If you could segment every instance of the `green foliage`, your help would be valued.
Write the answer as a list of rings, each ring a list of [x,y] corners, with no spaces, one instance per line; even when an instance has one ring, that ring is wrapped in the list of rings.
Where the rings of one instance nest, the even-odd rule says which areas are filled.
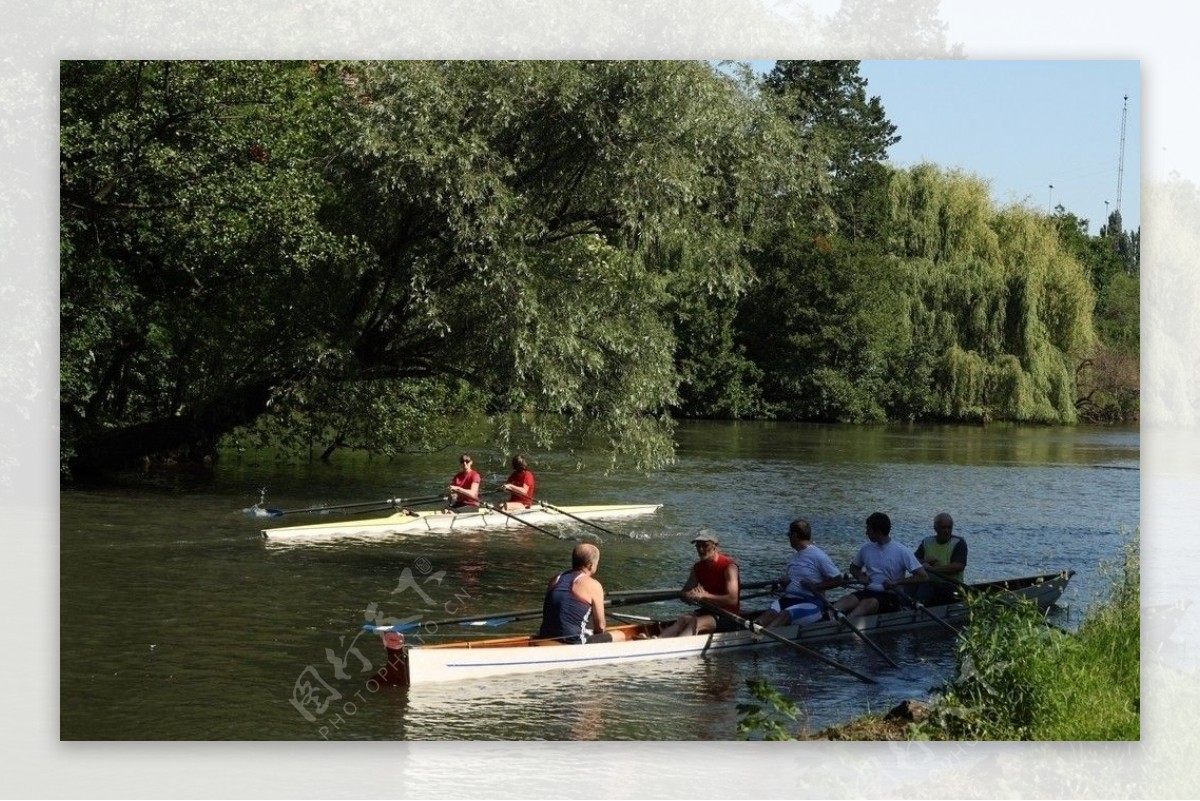
[[[426,386],[470,385],[461,413],[488,412],[506,446],[545,445],[564,433],[605,438],[614,454],[650,466],[672,454],[667,409],[677,402],[675,318],[686,310],[676,294],[681,286],[695,293],[688,308],[737,295],[751,278],[744,256],[768,198],[812,194],[805,169],[781,170],[800,153],[798,140],[736,81],[717,74],[704,62],[468,62],[298,64],[254,62],[71,62],[62,67],[63,437],[78,469],[103,467],[158,449],[212,445],[216,438],[271,411],[277,437],[307,440],[315,429],[363,446],[416,447],[429,440],[405,408],[422,408],[412,402]],[[396,415],[405,425],[373,439],[365,435],[381,415]]]
[[[1113,212],[1097,238],[1087,236],[1088,221],[1081,219],[1059,207],[1054,217],[1061,245],[1084,265],[1095,291],[1096,298],[1094,312],[1096,338],[1090,351],[1077,368],[1078,389],[1075,403],[1081,418],[1099,422],[1113,422],[1137,419],[1140,412],[1140,379],[1138,365],[1140,349],[1140,296],[1139,266],[1140,232],[1122,231],[1120,212]]]
[[[1096,321],[1097,333],[1102,341],[1122,349],[1136,352],[1140,350],[1140,282],[1137,276],[1126,273],[1115,274],[1103,289],[1097,302]]]
[[[466,381],[457,380],[415,379],[403,382],[380,380],[339,383],[314,382],[291,390],[288,404],[271,407],[250,425],[238,428],[228,434],[226,439],[240,447],[271,448],[280,456],[307,458],[316,450],[323,459],[329,459],[340,448],[387,456],[414,451],[435,451],[453,444],[467,410],[480,408],[481,400]]]
[[[959,650],[959,675],[945,687],[928,720],[914,728],[914,736],[935,739],[1033,740],[1137,740],[1140,732],[1139,559],[1136,543],[1128,547],[1123,572],[1114,580],[1111,598],[1093,609],[1077,633],[1069,634],[1046,625],[1035,606],[1001,596],[983,595],[970,599],[971,621]]]
[[[236,400],[243,387],[281,383],[320,348],[315,300],[337,293],[327,279],[333,266],[358,255],[353,243],[329,234],[317,220],[322,187],[317,170],[317,146],[328,137],[331,111],[319,102],[331,92],[329,82],[303,65],[257,62],[63,62],[62,73],[61,150],[61,401],[64,441],[83,451],[113,430],[158,420],[188,430],[174,445],[211,444],[218,432],[205,432],[202,425],[178,426],[177,421],[219,413],[246,422]]]
[[[768,413],[783,418],[852,421],[898,419],[1005,420],[1070,424],[1076,420],[1075,366],[1091,348],[1094,294],[1082,265],[1062,248],[1045,218],[1019,207],[996,210],[985,184],[973,177],[924,165],[890,173],[886,194],[887,218],[881,238],[867,240],[817,233],[810,227],[778,228],[753,258],[760,279],[741,304],[735,327],[749,359],[762,370],[762,396]]]
[[[983,181],[927,165],[896,171],[882,161],[897,132],[851,61],[784,61],[760,82],[744,67],[727,76],[703,62],[92,62],[63,62],[61,73],[61,454],[76,470],[103,469],[156,451],[211,453],[220,437],[248,426],[288,449],[356,447],[387,453],[436,446],[454,416],[488,415],[500,448],[525,449],[584,439],[605,444],[613,460],[651,467],[672,455],[670,414],[854,421],[927,418],[1053,422],[1120,417],[1137,408],[1136,380],[1108,381],[1112,352],[1127,366],[1137,336],[1137,235],[1121,233],[1117,214],[1100,240],[1086,238],[1086,220],[992,207]],[[1094,345],[1092,309],[1097,315],[1104,352]]]
[[[995,211],[981,181],[956,173],[944,173],[928,165],[897,173],[892,189],[893,217],[889,245],[910,275],[912,337],[921,352],[935,355],[934,381],[940,403],[935,414],[950,419],[1006,419],[1019,421],[1068,423],[1075,422],[1073,364],[1092,342],[1091,311],[1095,297],[1079,262],[1059,247],[1054,231],[1043,218],[1020,206]]]
[[[832,237],[806,242],[787,237],[764,252],[759,265],[764,280],[747,295],[738,322],[747,343],[747,353],[764,371],[764,398],[777,417],[847,421],[880,421],[886,417],[884,406],[889,360],[900,358],[908,350],[909,340],[896,273],[871,245]]]
[[[760,678],[751,678],[746,680],[746,684],[751,694],[759,703],[739,703],[736,708],[739,716],[737,727],[737,735],[742,739],[758,739],[770,741],[788,741],[796,739],[792,732],[791,727],[799,717],[799,709],[795,703],[783,696],[765,680]]]
[[[880,166],[886,157],[888,148],[900,140],[895,125],[886,118],[881,98],[867,95],[867,82],[859,73],[859,61],[819,60],[789,61],[780,59],[762,81],[763,91],[773,97],[781,113],[804,139],[813,141],[832,182],[832,205],[843,235],[865,238],[876,236],[880,209],[871,190],[886,181],[886,174]]]

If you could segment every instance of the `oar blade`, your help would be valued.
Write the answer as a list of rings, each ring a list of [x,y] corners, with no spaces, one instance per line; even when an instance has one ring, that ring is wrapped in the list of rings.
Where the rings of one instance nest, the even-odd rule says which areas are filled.
[[[468,621],[462,621],[457,625],[468,627],[498,627],[522,619],[518,616],[509,616],[507,617],[483,619]]]

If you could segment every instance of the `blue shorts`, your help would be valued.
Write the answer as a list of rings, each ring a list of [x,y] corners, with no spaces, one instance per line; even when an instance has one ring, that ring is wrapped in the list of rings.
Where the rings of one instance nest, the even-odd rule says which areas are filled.
[[[788,614],[790,623],[803,625],[818,622],[824,618],[824,604],[818,599],[812,596],[783,596],[771,604],[772,611],[783,611]]]

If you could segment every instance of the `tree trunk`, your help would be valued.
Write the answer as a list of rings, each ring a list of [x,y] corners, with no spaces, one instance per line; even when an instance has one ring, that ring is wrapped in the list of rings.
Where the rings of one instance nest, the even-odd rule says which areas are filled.
[[[266,410],[274,385],[274,381],[239,387],[231,394],[220,398],[191,414],[162,418],[84,435],[76,441],[69,465],[72,475],[82,475],[126,467],[150,455],[177,450],[192,450],[201,447],[212,447],[222,435],[252,421]]]

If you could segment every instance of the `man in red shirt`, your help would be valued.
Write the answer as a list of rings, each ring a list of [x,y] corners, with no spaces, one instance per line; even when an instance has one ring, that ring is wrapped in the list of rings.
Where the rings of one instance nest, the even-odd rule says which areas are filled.
[[[740,611],[740,585],[739,566],[733,558],[719,552],[717,539],[711,531],[704,529],[691,541],[696,548],[699,559],[693,566],[680,595],[682,600],[695,603],[703,601],[736,614]],[[739,626],[728,618],[698,611],[682,615],[660,633],[660,637],[686,636],[711,632],[736,630]]]

